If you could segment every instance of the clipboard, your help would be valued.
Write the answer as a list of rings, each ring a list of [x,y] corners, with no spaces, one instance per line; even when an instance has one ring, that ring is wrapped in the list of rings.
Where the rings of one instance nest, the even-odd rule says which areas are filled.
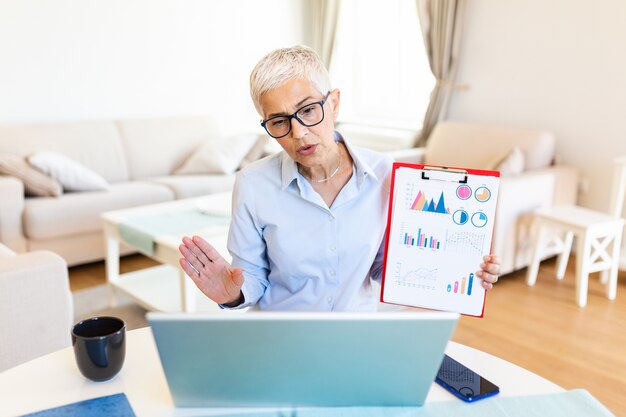
[[[454,312],[476,317],[483,317],[486,295],[480,279],[475,274],[480,268],[483,256],[490,254],[499,184],[499,172],[464,168],[402,163],[394,163],[392,171],[380,302]]]

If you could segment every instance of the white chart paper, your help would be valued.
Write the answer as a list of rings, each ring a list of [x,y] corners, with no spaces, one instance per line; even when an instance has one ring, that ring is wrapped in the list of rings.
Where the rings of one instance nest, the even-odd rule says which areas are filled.
[[[480,268],[483,256],[490,253],[499,181],[497,175],[462,174],[405,167],[400,167],[395,170],[394,186],[392,190],[392,208],[385,261],[382,300],[389,303],[456,312],[474,316],[482,316],[485,298],[485,292],[476,273]],[[429,178],[423,180],[422,171]]]

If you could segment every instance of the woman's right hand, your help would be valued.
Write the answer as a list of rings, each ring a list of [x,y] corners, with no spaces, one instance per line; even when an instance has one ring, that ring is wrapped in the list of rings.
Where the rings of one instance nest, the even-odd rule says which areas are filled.
[[[184,236],[183,243],[179,246],[179,250],[183,257],[178,261],[185,272],[194,282],[199,289],[203,293],[212,300],[219,304],[231,304],[235,303],[240,299],[242,286],[244,281],[242,270],[239,268],[234,268],[205,240],[197,235],[192,238]]]

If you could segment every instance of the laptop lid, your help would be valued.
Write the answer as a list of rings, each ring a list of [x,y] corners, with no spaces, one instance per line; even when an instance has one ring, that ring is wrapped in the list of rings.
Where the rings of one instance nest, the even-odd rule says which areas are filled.
[[[434,312],[374,313],[298,313],[251,312],[243,314],[185,314],[147,313],[172,397],[177,407],[278,406],[292,405],[313,406],[419,406],[423,404],[443,358],[444,350],[458,319],[458,314]]]

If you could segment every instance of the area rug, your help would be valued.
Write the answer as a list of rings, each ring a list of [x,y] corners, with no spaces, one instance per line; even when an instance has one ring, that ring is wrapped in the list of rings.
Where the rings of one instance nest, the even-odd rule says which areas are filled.
[[[146,310],[132,301],[129,297],[116,292],[118,302],[116,307],[112,308],[108,307],[108,290],[105,284],[90,288],[76,291],[72,293],[74,304],[74,314],[75,322],[88,318],[100,316],[112,316],[120,318],[125,321],[128,330],[149,326],[145,318]]]

